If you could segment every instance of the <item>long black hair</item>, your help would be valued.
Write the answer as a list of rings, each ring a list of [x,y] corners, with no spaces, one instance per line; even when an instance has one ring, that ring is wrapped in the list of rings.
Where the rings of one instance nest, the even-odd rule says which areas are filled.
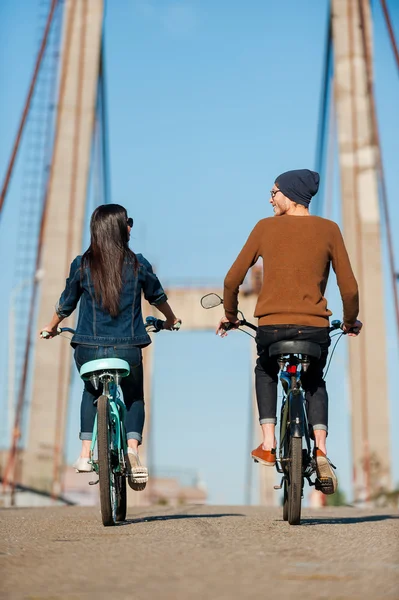
[[[125,260],[132,265],[133,269],[137,271],[138,263],[137,258],[128,245],[129,237],[127,209],[117,204],[108,204],[97,207],[92,214],[90,225],[91,241],[89,247],[82,257],[82,267],[89,266],[96,300],[104,310],[108,312],[114,317],[118,315],[120,298],[123,282],[123,268]]]

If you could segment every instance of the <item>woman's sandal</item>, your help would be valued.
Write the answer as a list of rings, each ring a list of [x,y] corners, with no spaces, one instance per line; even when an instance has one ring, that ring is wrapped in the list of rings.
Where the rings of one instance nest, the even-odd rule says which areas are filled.
[[[143,491],[145,488],[148,481],[148,469],[142,466],[137,452],[131,448],[128,448],[128,453],[126,457],[126,462],[129,470],[128,483],[131,488],[135,491]]]
[[[79,457],[72,465],[77,473],[85,473],[92,472],[93,470],[93,466],[88,462],[92,459],[88,458],[85,458]]]

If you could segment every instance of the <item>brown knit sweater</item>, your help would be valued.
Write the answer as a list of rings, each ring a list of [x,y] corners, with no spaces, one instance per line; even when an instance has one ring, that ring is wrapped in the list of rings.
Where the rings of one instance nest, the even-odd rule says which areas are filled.
[[[303,216],[284,215],[263,219],[255,226],[241,252],[226,276],[224,284],[224,305],[226,316],[231,319],[237,318],[238,291],[250,267],[254,265],[259,257],[263,257],[263,283],[258,299],[254,315],[259,318],[259,325],[295,324],[306,326],[325,327],[329,326],[329,317],[332,313],[327,307],[327,301],[324,297],[331,263],[336,274],[343,304],[343,319],[346,326],[353,326],[358,314],[359,307],[357,283],[352,271],[348,256],[340,230],[337,224],[329,220],[314,216]]]

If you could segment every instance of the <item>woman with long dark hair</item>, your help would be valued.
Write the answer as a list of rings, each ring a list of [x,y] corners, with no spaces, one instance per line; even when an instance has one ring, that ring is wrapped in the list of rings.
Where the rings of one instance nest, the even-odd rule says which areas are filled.
[[[78,371],[85,362],[97,359],[114,357],[126,360],[130,366],[130,375],[122,379],[121,386],[126,407],[125,424],[128,442],[128,452],[127,461],[130,466],[129,484],[134,489],[143,490],[148,479],[148,470],[139,463],[138,448],[141,443],[144,423],[144,406],[142,348],[149,345],[151,341],[144,326],[141,308],[142,292],[148,302],[156,307],[166,318],[164,327],[171,330],[178,320],[169,305],[164,291],[149,262],[140,254],[136,254],[128,247],[133,221],[122,206],[115,204],[101,205],[93,212],[90,225],[91,239],[90,246],[82,256],[77,256],[72,263],[64,291],[61,295],[51,322],[40,330],[48,332],[48,340],[57,335],[58,325],[75,310],[80,299],[78,322],[71,343],[75,350],[74,357]],[[81,455],[73,465],[78,472],[90,472],[92,468],[88,461],[96,411],[95,401],[101,394],[101,389],[96,391],[90,382],[86,382],[82,396],[80,438],[82,442]]]

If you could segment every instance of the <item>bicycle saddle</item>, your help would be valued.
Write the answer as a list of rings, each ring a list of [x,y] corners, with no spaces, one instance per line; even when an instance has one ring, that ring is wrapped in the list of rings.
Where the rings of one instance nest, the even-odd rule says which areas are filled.
[[[80,371],[80,375],[83,380],[89,380],[93,373],[97,372],[106,371],[115,371],[119,373],[123,377],[128,376],[130,372],[130,368],[128,363],[122,359],[114,358],[106,358],[102,359],[98,359],[90,361],[82,365]]]
[[[306,341],[296,340],[289,341],[284,340],[271,344],[269,348],[269,356],[283,355],[292,354],[298,354],[307,355],[318,359],[321,355],[321,349],[318,344]]]

